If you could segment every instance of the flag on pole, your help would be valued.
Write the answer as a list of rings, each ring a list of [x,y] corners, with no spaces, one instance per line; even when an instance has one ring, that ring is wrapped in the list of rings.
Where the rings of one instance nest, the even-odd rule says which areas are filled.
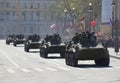
[[[92,27],[92,31],[95,32],[96,21],[93,19],[91,23]]]
[[[73,27],[76,28],[77,28],[77,24],[76,20],[74,20],[74,24]]]
[[[120,23],[118,23],[119,28],[120,27]]]
[[[85,23],[84,19],[85,21],[84,16],[81,20],[81,29],[83,33],[85,30]]]
[[[110,17],[110,26],[112,26],[113,22],[112,24],[112,19]]]
[[[73,26],[73,22],[71,20],[69,24],[72,29]]]
[[[95,20],[92,20],[91,24],[94,29],[96,25],[96,24]]]
[[[57,26],[55,23],[51,25],[50,28],[54,29],[58,27]]]

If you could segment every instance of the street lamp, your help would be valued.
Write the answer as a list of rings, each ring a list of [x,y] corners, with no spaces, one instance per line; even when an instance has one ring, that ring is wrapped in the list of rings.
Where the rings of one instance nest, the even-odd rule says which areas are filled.
[[[112,37],[113,39],[114,31],[114,27],[115,25],[114,26],[115,20],[114,14],[115,16],[114,11],[115,4],[114,0],[113,0],[111,6],[112,4]]]
[[[65,30],[67,18],[67,10],[65,9],[62,11],[64,12],[63,17],[63,27],[62,32],[66,31]]]
[[[89,12],[89,27],[88,31],[91,32],[91,22],[92,18],[91,20],[91,14],[93,10],[92,9],[92,3],[89,3],[88,14]]]
[[[112,19],[113,22],[112,27],[112,38],[114,34],[114,44],[115,50],[114,50],[117,54],[119,52],[119,48],[118,43],[119,39],[118,38],[118,25],[117,27],[118,21],[116,17],[118,16],[115,16],[116,11],[115,13],[116,3],[114,1],[114,0],[113,1],[111,5],[113,6],[112,15],[113,16]]]
[[[64,17],[63,15],[64,19],[64,25],[67,19],[67,11],[68,10],[64,9]]]
[[[75,27],[75,8],[72,8],[72,25],[74,29]]]

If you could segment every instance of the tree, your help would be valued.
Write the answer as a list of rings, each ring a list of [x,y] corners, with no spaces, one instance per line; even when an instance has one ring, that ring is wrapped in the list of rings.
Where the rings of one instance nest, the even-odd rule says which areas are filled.
[[[80,19],[78,18],[81,18],[79,16],[83,17],[83,16],[87,17],[88,15],[88,4],[91,2],[92,3],[93,15],[95,18],[99,17],[101,14],[101,0],[85,0],[87,1],[79,0],[60,0],[62,1],[56,0],[57,4],[56,7],[55,11],[56,9],[56,12],[59,12],[61,14],[65,13],[63,12],[65,8],[67,11],[67,13],[70,17],[72,14],[72,8],[75,8],[75,14],[76,18]]]

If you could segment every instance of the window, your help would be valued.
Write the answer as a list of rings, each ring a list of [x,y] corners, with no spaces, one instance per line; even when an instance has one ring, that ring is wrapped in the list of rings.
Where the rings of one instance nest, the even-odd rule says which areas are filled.
[[[36,15],[39,16],[40,16],[40,11],[36,12]]]
[[[33,21],[34,17],[34,13],[32,12],[30,13],[31,17],[31,21]]]
[[[33,26],[31,26],[30,29],[30,33],[34,34],[33,33]]]
[[[27,8],[26,2],[25,4],[24,2],[24,7],[22,8]]]
[[[24,26],[24,33],[26,33],[26,26]]]
[[[15,5],[16,7],[15,3],[16,5],[15,1],[12,5],[12,6],[15,10]]]
[[[37,7],[40,8],[40,3],[38,3]]]
[[[7,8],[11,7],[10,6],[9,2],[7,2],[6,5]]]
[[[44,9],[48,8],[47,7],[47,4],[45,2],[44,4]]]
[[[15,10],[14,12],[13,10],[12,15],[15,16],[16,14]]]
[[[25,22],[26,20],[26,12],[24,11],[23,10],[22,15]]]
[[[0,8],[3,8],[4,7],[4,3],[2,2],[0,2]]]
[[[36,14],[38,19],[36,20],[40,21],[40,11],[36,12]]]
[[[31,8],[33,8],[33,3],[31,3]]]
[[[7,11],[6,14],[8,17],[10,15],[10,11]]]

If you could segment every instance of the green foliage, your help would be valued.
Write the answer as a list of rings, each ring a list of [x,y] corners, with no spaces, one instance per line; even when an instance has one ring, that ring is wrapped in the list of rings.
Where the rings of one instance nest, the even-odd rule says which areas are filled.
[[[83,17],[83,16],[86,17],[88,16],[88,11],[89,5],[87,4],[92,3],[92,10],[93,10],[92,14],[96,19],[99,15],[100,17],[101,11],[101,0],[60,0],[62,1],[57,1],[56,9],[56,13],[64,14],[64,11],[66,8],[67,12],[67,13],[70,17],[72,13],[72,8],[75,8],[75,16],[78,18]],[[80,14],[80,17],[79,16]]]

